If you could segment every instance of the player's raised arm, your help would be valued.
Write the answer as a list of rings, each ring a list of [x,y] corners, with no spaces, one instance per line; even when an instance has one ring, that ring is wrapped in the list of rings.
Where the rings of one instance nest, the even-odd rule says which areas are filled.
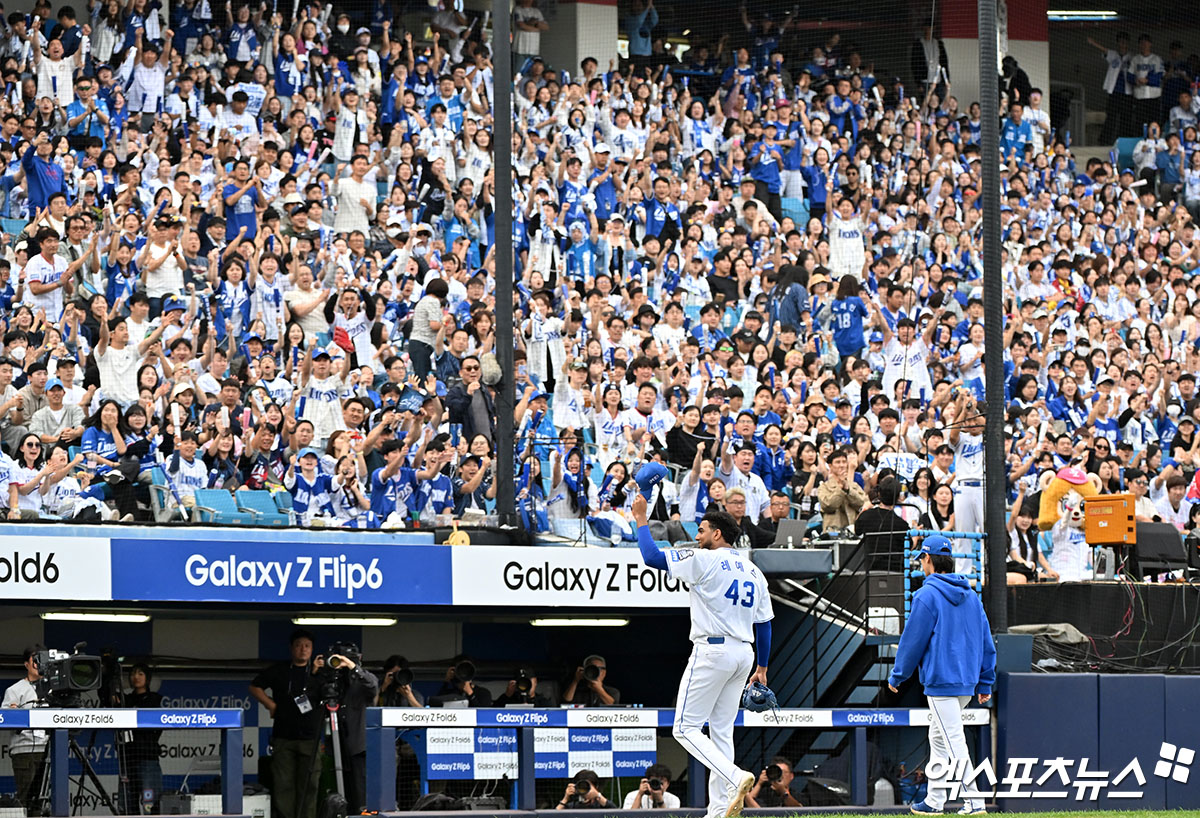
[[[649,567],[667,571],[666,558],[662,551],[658,549],[648,528],[647,499],[639,492],[632,502],[632,513],[637,526],[638,544],[644,563]]]

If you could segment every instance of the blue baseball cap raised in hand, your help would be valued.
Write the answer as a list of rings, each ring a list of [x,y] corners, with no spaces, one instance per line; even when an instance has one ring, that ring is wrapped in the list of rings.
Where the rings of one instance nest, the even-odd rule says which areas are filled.
[[[666,467],[660,463],[650,462],[640,468],[635,478],[639,488],[639,492],[648,502],[654,486],[661,482],[668,474]]]

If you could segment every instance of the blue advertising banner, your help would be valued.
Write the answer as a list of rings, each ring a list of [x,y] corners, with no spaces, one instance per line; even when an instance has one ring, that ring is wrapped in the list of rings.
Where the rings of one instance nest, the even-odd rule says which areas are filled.
[[[451,548],[444,546],[396,546],[296,543],[282,549],[279,544],[234,538],[218,541],[191,541],[112,538],[112,597],[121,600],[311,604],[395,604],[399,599],[410,605],[443,605],[451,603]]]
[[[539,728],[534,730],[534,765],[536,778],[568,778],[580,769],[593,769],[600,777],[640,777],[657,759],[657,741],[655,728]],[[518,777],[516,730],[512,728],[470,727],[432,728],[425,731],[426,777],[432,780],[491,780]]]
[[[37,728],[42,729],[209,729],[238,728],[243,726],[242,711],[229,709],[191,710],[145,709],[140,710],[124,709],[9,709],[0,712],[0,728],[11,729]]]

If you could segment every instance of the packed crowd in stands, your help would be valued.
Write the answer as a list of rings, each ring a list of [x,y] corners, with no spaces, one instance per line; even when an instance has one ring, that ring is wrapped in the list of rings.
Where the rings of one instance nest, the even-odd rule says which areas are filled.
[[[195,521],[196,491],[271,491],[303,526],[390,528],[487,517],[496,493],[496,389],[492,106],[495,84],[484,19],[444,5],[418,26],[382,1],[370,19],[352,19],[315,0],[285,15],[261,3],[175,2],[101,0],[79,10],[39,0],[31,14],[9,13],[0,41],[0,189],[9,226],[0,266],[3,357],[0,361],[0,499],[9,519],[150,519],[150,489],[163,485],[166,510]],[[680,60],[665,45],[652,1],[622,11],[630,58],[550,67],[538,56],[548,24],[533,0],[514,8],[513,243],[515,247],[517,504],[528,528],[615,543],[633,538],[628,512],[637,466],[658,459],[672,468],[651,504],[658,535],[678,541],[713,503],[735,514],[752,545],[766,544],[786,517],[829,530],[852,527],[862,514],[894,514],[929,528],[977,530],[982,523],[983,355],[979,104],[956,99],[940,43],[925,29],[912,45],[912,78],[877,78],[867,56],[832,34],[807,51],[779,46],[787,27],[747,15],[716,43],[694,42]],[[1032,504],[1041,476],[1073,463],[1097,475],[1105,491],[1133,490],[1141,518],[1195,526],[1200,308],[1197,290],[1200,157],[1189,61],[1153,59],[1148,38],[1131,57],[1127,38],[1104,52],[1111,87],[1151,122],[1129,168],[1099,158],[1077,163],[1021,67],[1005,59],[1001,127],[1005,395],[1009,465],[1005,490],[1013,504],[1013,569],[1035,578],[1059,575],[1037,548]]]

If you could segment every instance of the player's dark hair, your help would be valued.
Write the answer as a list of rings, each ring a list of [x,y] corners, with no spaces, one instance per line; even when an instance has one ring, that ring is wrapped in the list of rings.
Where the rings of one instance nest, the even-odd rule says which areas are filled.
[[[949,574],[954,573],[955,563],[953,557],[945,554],[930,554],[929,556],[935,573],[940,574]]]
[[[711,527],[720,532],[724,541],[731,546],[735,544],[741,535],[741,530],[734,518],[727,512],[714,509],[709,509],[703,516],[702,521],[707,521]]]

